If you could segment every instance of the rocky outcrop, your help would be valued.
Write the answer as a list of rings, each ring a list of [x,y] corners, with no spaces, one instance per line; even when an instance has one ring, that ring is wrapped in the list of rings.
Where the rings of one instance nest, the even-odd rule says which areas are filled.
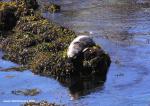
[[[13,0],[11,1],[13,2],[0,2],[0,31],[5,31],[12,30],[13,26],[14,28],[16,24],[18,19],[19,19],[22,14],[22,16],[27,15],[33,15],[33,10],[36,10],[38,8],[38,4],[36,0],[16,0],[16,2]]]
[[[26,0],[24,1],[17,2],[15,6],[11,5],[15,8],[17,16],[17,23],[15,22],[16,25],[13,28],[13,32],[8,36],[0,42],[0,46],[5,52],[5,54],[3,58],[6,59],[16,62],[16,63],[25,65],[35,73],[40,75],[51,76],[61,81],[61,82],[65,82],[64,78],[71,78],[75,76],[80,77],[86,77],[90,76],[97,75],[102,78],[103,81],[105,81],[108,69],[111,63],[109,55],[104,52],[100,46],[94,45],[89,47],[76,58],[75,59],[71,59],[67,57],[67,50],[69,46],[69,45],[77,35],[72,31],[66,28],[56,24],[44,18],[40,15],[34,12],[33,14],[23,14],[27,11],[31,9],[33,4],[34,5],[37,3],[34,1],[31,2],[30,0],[27,2]],[[26,2],[29,3],[35,2],[31,5],[27,5]],[[9,20],[11,21],[15,21],[16,19],[14,20]],[[36,6],[35,7],[33,6],[34,10]],[[15,15],[13,12],[13,16]],[[8,30],[12,29],[12,26],[11,28]]]

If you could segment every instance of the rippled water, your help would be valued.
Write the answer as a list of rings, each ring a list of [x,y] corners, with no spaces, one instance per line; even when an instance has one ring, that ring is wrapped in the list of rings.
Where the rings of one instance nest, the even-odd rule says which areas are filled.
[[[22,73],[18,72],[0,72],[0,101],[7,99],[25,99],[46,100],[63,104],[77,106],[149,106],[150,104],[150,65],[150,0],[60,0],[53,0],[53,2],[60,4],[62,9],[61,13],[51,14],[46,13],[42,14],[47,18],[49,18],[58,23],[74,30],[79,34],[86,33],[93,37],[95,41],[99,44],[110,54],[112,61],[107,78],[107,80],[102,87],[102,85],[97,85],[89,88],[93,89],[85,89],[85,94],[79,98],[79,93],[72,94],[68,87],[64,87],[55,80],[34,75],[28,71]],[[31,88],[33,87],[38,88],[42,90],[42,93],[40,95],[33,97],[16,96],[11,94],[11,90],[22,88]],[[0,59],[0,67],[9,66],[13,65],[11,63]],[[16,77],[9,79],[11,78],[4,77],[9,75],[13,75]]]

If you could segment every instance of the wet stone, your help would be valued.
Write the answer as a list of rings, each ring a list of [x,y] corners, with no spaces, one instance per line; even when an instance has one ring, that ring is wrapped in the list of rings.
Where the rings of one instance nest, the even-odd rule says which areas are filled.
[[[16,25],[17,19],[15,15],[16,9],[17,9],[15,3],[11,2],[12,3],[2,3],[4,4],[0,3],[0,31],[5,31],[10,30]]]
[[[19,66],[17,67],[4,68],[0,68],[0,71],[8,72],[9,71],[17,71],[21,72],[27,69],[27,67],[25,66]]]
[[[51,13],[56,13],[61,11],[61,7],[59,5],[51,3],[52,4],[45,4],[43,9],[45,10],[43,11],[47,11]]]
[[[36,89],[30,89],[16,90],[12,91],[12,94],[19,95],[32,96],[38,95],[41,91],[40,90],[35,88]]]
[[[46,101],[43,101],[39,102],[28,102],[22,105],[25,106],[66,106],[64,105],[59,105],[55,103],[49,103]]]
[[[37,0],[24,0],[26,7],[26,8],[31,9],[32,9],[36,10],[39,6]]]

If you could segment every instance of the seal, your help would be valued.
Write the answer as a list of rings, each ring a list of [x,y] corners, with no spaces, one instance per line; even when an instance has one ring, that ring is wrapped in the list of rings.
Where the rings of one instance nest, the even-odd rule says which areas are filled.
[[[76,37],[70,44],[68,48],[67,53],[68,58],[74,58],[79,55],[81,54],[79,53],[82,53],[86,48],[91,47],[96,45],[92,38],[88,36],[84,35],[79,35],[81,36]]]

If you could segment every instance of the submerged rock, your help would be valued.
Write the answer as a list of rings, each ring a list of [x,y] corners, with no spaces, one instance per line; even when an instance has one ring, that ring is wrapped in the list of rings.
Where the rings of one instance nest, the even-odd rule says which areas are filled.
[[[52,3],[48,4],[45,4],[43,9],[45,10],[43,11],[47,11],[51,13],[55,13],[60,12],[61,8],[59,5]]]
[[[66,106],[64,105],[60,105],[53,103],[49,103],[46,101],[43,101],[39,102],[28,102],[22,105],[25,106]]]
[[[25,89],[21,90],[16,90],[12,91],[12,94],[19,95],[32,96],[38,95],[40,92],[40,90],[36,89]]]

